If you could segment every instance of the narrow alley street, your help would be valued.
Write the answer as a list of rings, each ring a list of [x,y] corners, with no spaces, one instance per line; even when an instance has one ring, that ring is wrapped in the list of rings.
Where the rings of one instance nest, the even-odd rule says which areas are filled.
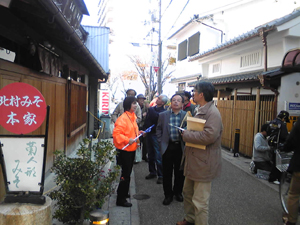
[[[213,182],[209,213],[209,225],[279,225],[283,224],[281,218],[282,209],[280,203],[278,192],[278,186],[274,184],[271,186],[260,180],[253,175],[245,172],[238,167],[223,159],[223,164],[222,175]],[[134,169],[136,186],[136,193],[139,195],[145,194],[150,196],[150,199],[138,200],[140,220],[141,225],[159,224],[170,225],[175,225],[177,221],[182,220],[184,215],[183,207],[183,203],[180,203],[175,200],[168,206],[164,206],[162,202],[164,198],[162,185],[156,184],[156,179],[149,180],[145,180],[145,177],[148,173],[148,164],[144,162],[134,165]]]

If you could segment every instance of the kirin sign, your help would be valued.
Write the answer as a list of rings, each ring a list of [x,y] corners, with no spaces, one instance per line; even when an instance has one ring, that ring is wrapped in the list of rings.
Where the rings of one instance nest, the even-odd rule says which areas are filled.
[[[109,91],[105,90],[100,90],[100,113],[108,115],[109,113],[109,105],[110,95]]]
[[[5,86],[5,87],[0,90],[0,124],[7,130],[13,133],[18,134],[26,134],[32,132],[41,126],[46,116],[47,108],[45,100],[41,93],[34,87],[25,83],[17,82]]]

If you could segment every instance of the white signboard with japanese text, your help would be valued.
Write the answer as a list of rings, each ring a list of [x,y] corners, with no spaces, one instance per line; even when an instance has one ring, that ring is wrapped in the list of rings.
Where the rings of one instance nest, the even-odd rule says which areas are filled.
[[[300,102],[293,102],[285,101],[285,110],[289,112],[290,114],[290,116],[299,116],[300,114]]]
[[[17,138],[17,137],[8,138],[6,137],[4,138],[0,137],[0,142],[2,146],[3,156],[6,167],[6,171],[8,186],[8,191],[14,192],[14,191],[18,192],[23,191],[39,192],[41,187],[39,184],[42,180],[43,163],[44,149],[44,138],[28,137]]]

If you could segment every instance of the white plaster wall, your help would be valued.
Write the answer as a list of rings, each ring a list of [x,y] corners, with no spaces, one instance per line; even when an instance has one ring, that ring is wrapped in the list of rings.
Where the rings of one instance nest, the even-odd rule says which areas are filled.
[[[283,56],[291,49],[296,48],[294,47],[299,47],[300,45],[300,40],[299,38],[291,37],[286,37],[285,39],[284,37],[283,44],[283,54],[284,52]]]
[[[285,52],[283,50],[283,43],[281,41],[274,44],[270,44],[268,45],[268,49],[267,64],[268,68],[277,67],[281,66],[282,60],[284,56]]]
[[[284,76],[281,79],[281,87],[279,88],[278,105],[277,112],[279,112],[282,110],[288,110],[286,107],[285,103],[287,102],[300,103],[300,73],[292,73],[292,74]],[[298,111],[289,111],[291,116],[293,116],[300,115],[300,110]]]
[[[246,32],[251,30],[256,27],[268,22],[286,15],[292,12],[296,8],[300,6],[300,2],[292,0],[255,0],[246,4],[243,4],[232,9],[224,10],[223,16],[223,20],[228,24],[228,29],[226,32],[225,38],[227,41]]]
[[[289,35],[294,36],[298,36],[299,38],[300,34],[300,26],[298,23],[297,25],[292,27],[289,31]]]
[[[207,71],[203,69],[203,76],[209,78],[213,77],[230,75],[236,73],[243,73],[241,72],[260,70],[264,69],[264,52],[262,42],[259,38],[255,38],[239,45],[230,47],[228,50],[224,50],[210,56],[198,60],[199,64],[206,68],[208,67]],[[284,32],[270,34],[267,39],[267,49],[268,53],[267,60],[267,64],[268,68],[279,67],[281,66],[283,58],[286,52],[285,49],[289,50],[295,48],[299,48],[300,44],[300,39],[293,37],[283,37],[288,32]],[[245,68],[240,68],[240,56],[250,53],[259,51],[261,54],[260,64],[253,66]],[[212,74],[212,65],[218,61],[222,63],[221,68],[221,74]]]
[[[257,88],[241,88],[239,89],[238,90],[237,96],[242,95],[256,95],[257,93]],[[265,95],[274,95],[274,91],[273,93],[271,90],[260,88],[260,96]],[[233,90],[231,93],[232,96],[234,96],[235,91]],[[245,93],[246,94],[241,94],[241,93]]]
[[[263,45],[261,37],[253,38],[248,41],[231,47],[195,61],[190,62],[186,59],[182,61],[177,61],[175,77],[181,77],[201,72],[203,77],[215,77],[232,75],[232,74],[250,71],[260,70],[264,69],[264,56]],[[224,13],[220,12],[216,13],[214,17],[214,21],[204,21],[205,23],[222,30],[225,31],[224,42],[241,35],[254,28],[275,19],[286,15],[292,12],[294,8],[299,7],[300,1],[296,1],[284,0],[277,0],[276,4],[274,0],[256,0],[251,3],[243,5],[231,10],[224,10]],[[277,31],[268,32],[267,41],[268,53],[267,64],[268,68],[278,67],[281,66],[284,55],[291,49],[300,47],[300,28],[299,17],[287,23],[277,27]],[[194,24],[185,29],[178,36],[177,43],[181,42],[200,30],[200,52],[204,52],[213,48],[220,44],[220,39],[219,32],[200,24]],[[300,81],[300,73],[289,75],[282,77],[281,86],[279,89],[278,104],[278,111],[285,109],[286,102],[300,102],[300,85],[296,85],[296,81]],[[250,68],[240,69],[240,56],[255,51],[261,51],[261,63]],[[217,62],[221,62],[221,73],[216,74],[212,74],[212,65]],[[251,93],[256,96],[256,88],[251,89],[238,89],[238,92]],[[274,95],[272,91],[261,88],[260,95]],[[290,29],[284,30],[290,27]]]

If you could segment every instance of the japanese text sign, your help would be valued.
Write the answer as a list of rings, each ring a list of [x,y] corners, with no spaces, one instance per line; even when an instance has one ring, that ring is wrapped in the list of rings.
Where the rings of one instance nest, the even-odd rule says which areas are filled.
[[[17,82],[5,86],[5,87],[0,90],[0,124],[7,130],[13,133],[18,134],[26,134],[32,132],[41,126],[46,116],[47,108],[45,100],[41,93],[34,87],[25,83]]]
[[[0,138],[0,142],[2,145],[2,149],[5,163],[6,167],[6,171],[8,186],[8,191],[32,191],[39,192],[41,187],[40,185],[42,178],[43,159],[44,153],[44,138],[35,138],[31,137],[27,138],[18,138],[16,141],[16,138]]]

